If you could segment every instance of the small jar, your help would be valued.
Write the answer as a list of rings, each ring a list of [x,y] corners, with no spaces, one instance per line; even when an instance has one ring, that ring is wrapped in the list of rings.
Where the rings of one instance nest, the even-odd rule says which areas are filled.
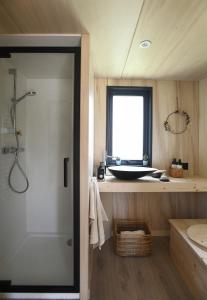
[[[121,161],[120,157],[116,157],[116,165],[119,166],[121,165]]]
[[[143,157],[143,166],[147,167],[149,163],[148,157],[149,156],[145,153]]]

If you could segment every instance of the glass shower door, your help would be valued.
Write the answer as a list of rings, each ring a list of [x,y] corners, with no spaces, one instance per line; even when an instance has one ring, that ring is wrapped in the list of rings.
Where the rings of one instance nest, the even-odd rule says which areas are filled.
[[[21,94],[31,90],[36,92],[35,97],[27,97],[16,105],[17,122],[21,151],[19,155],[20,162],[26,173],[29,180],[29,187],[26,193],[16,194],[8,187],[8,175],[13,157],[12,153],[0,153],[0,177],[3,178],[0,183],[0,291],[46,291],[69,291],[78,286],[78,269],[79,251],[78,247],[79,233],[73,234],[78,228],[78,208],[79,156],[79,112],[78,85],[74,84],[78,77],[75,68],[75,53],[38,53],[13,53],[10,59],[0,59],[0,68],[1,148],[14,146],[15,140],[11,129],[12,125],[9,118],[9,109],[11,105],[13,84],[11,76],[7,71],[11,67],[17,69],[17,96],[21,98]],[[17,167],[12,174],[13,184],[17,187],[23,187],[25,183]]]

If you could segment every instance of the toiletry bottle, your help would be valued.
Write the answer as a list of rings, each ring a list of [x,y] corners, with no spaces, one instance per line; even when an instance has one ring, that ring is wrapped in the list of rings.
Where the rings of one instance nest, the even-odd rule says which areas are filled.
[[[173,158],[171,166],[171,168],[177,168],[177,163],[176,158]]]
[[[178,160],[177,169],[183,169],[182,163],[181,159]]]
[[[143,166],[148,166],[148,162],[149,164],[148,159],[148,155],[145,153],[143,156]]]
[[[100,164],[98,168],[97,174],[97,178],[100,180],[104,180],[105,174],[105,166],[104,162],[100,162]]]

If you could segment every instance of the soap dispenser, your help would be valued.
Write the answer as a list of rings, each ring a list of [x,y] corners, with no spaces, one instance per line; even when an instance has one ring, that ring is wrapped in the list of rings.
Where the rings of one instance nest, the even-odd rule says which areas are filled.
[[[105,174],[105,163],[104,162],[100,162],[100,164],[97,171],[97,178],[100,180],[104,180]]]

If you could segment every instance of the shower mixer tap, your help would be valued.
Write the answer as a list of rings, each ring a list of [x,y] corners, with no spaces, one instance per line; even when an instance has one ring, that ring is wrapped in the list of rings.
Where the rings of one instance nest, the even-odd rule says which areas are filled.
[[[17,153],[21,152],[23,152],[26,150],[22,147],[17,148],[15,147],[3,147],[2,150],[2,154],[13,154],[19,152]]]
[[[18,129],[17,131],[16,129],[16,134],[20,136],[22,136],[22,133],[20,129]]]

